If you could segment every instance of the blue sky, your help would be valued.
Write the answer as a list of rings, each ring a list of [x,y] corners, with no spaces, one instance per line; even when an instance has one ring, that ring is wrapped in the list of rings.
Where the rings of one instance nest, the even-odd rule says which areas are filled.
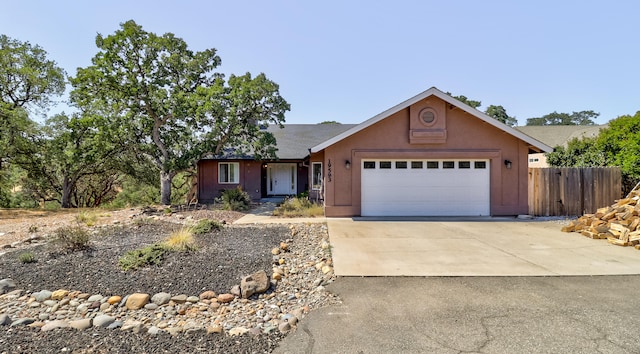
[[[118,29],[120,23],[133,19],[146,30],[160,34],[171,32],[184,39],[193,50],[216,48],[223,61],[219,71],[226,74],[263,73],[280,85],[281,94],[293,106],[286,119],[287,123],[317,123],[328,119],[345,123],[358,123],[433,86],[445,91],[482,101],[481,111],[491,104],[501,105],[523,125],[526,118],[542,116],[553,111],[564,112],[591,110],[602,113],[597,123],[640,110],[640,48],[636,23],[640,5],[639,1],[546,1],[442,1],[330,1],[190,1],[139,0],[85,1],[28,1],[0,0],[0,33],[42,46],[68,74],[75,75],[76,68],[89,65],[96,52],[95,37],[97,33],[108,35]]]

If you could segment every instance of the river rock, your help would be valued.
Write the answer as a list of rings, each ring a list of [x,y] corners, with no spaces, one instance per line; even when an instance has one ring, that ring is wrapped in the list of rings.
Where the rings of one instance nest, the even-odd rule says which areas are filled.
[[[232,302],[235,297],[233,294],[228,294],[219,294],[217,298],[218,302],[223,303],[227,303]]]
[[[202,300],[209,300],[217,297],[216,293],[213,291],[209,290],[200,294],[199,298]]]
[[[88,318],[83,319],[75,320],[69,322],[69,326],[78,330],[84,330],[89,328],[92,327],[92,319]]]
[[[169,302],[171,300],[171,296],[170,294],[165,292],[161,292],[154,295],[151,299],[152,302],[160,306],[165,304]]]
[[[55,320],[45,324],[41,327],[41,331],[47,331],[59,328],[65,328],[69,327],[69,323],[67,321],[63,320]]]
[[[98,315],[100,316],[96,316],[93,320],[93,326],[96,327],[101,327],[105,328],[115,321],[115,318],[111,316],[107,315]]]
[[[183,294],[179,294],[181,295],[178,295],[171,297],[171,301],[175,302],[173,303],[181,304],[185,303],[187,299],[187,295]]]
[[[137,310],[143,307],[148,303],[150,297],[148,294],[138,293],[134,293],[129,296],[126,302],[126,306],[128,310]]]
[[[47,290],[42,290],[38,292],[32,294],[32,296],[36,301],[41,302],[50,299],[52,295],[52,292]]]
[[[67,296],[69,293],[69,291],[68,290],[60,289],[55,291],[51,294],[51,299],[54,300],[60,300]]]
[[[0,314],[0,326],[10,325],[11,323],[12,322],[10,316],[6,314]]]

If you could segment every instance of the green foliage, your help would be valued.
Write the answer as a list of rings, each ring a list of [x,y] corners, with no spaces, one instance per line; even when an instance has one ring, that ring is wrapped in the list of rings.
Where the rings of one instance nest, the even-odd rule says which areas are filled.
[[[154,164],[154,169],[160,178],[161,204],[171,204],[171,181],[177,173],[191,168],[200,157],[207,153],[218,155],[226,148],[252,150],[257,157],[275,155],[273,136],[259,129],[259,125],[284,122],[284,112],[289,110],[289,104],[279,95],[279,86],[261,74],[254,78],[249,74],[238,76],[231,75],[226,83],[222,75],[213,71],[222,62],[214,49],[195,52],[188,49],[186,42],[169,32],[161,36],[145,31],[133,21],[127,21],[112,35],[95,37],[98,51],[89,67],[79,69],[76,76],[71,79],[74,88],[71,94],[72,101],[80,107],[99,107],[105,111],[105,119],[99,127],[122,139],[122,145],[130,146],[137,155]]]
[[[594,125],[599,113],[590,110],[588,111],[572,112],[571,114],[554,112],[548,114],[541,117],[532,118],[528,118],[526,122],[526,126],[555,125]]]
[[[106,208],[112,208],[116,209],[128,207],[151,205],[158,204],[160,201],[160,192],[157,185],[150,185],[143,181],[140,181],[130,176],[124,176],[122,180],[121,189],[120,191],[113,200],[105,205]]]
[[[161,244],[154,244],[143,248],[129,251],[119,258],[118,263],[119,267],[125,271],[137,269],[148,266],[161,264],[164,258],[165,252],[167,251],[165,246]]]
[[[0,35],[0,206],[23,206],[29,200],[30,195],[23,193],[15,193],[8,192],[17,186],[11,181],[12,171],[7,171],[23,164],[28,164],[37,152],[39,147],[36,140],[40,127],[29,117],[29,113],[46,108],[50,103],[53,96],[61,95],[64,91],[65,85],[65,73],[55,62],[47,58],[47,53],[41,47],[9,38],[5,35]]]
[[[286,199],[274,212],[274,216],[289,217],[319,217],[324,215],[324,210],[323,205],[312,202],[307,198],[295,197],[297,198]]]
[[[502,106],[490,105],[485,112],[489,116],[509,126],[515,126],[517,123],[517,119],[508,115],[505,108]]]
[[[239,186],[237,188],[223,191],[222,196],[223,208],[226,210],[240,211],[244,211],[248,210],[250,206],[251,200],[250,196]]]
[[[323,121],[317,124],[340,124],[342,123],[335,121],[331,120],[329,121]]]
[[[204,219],[200,219],[191,229],[193,233],[197,235],[201,234],[205,234],[212,231],[218,231],[223,228],[223,224],[216,220]]]
[[[453,96],[450,92],[446,92],[447,95],[451,96],[456,99],[464,103],[473,108],[477,108],[481,106],[481,101],[478,101],[472,100],[463,95],[455,96]]]
[[[566,147],[556,147],[554,152],[547,154],[547,161],[551,166],[566,167],[584,167],[617,166],[621,168],[623,180],[623,192],[627,194],[640,179],[640,111],[633,116],[622,116],[610,121],[607,128],[601,129],[600,134],[595,138],[572,139]]]
[[[65,249],[70,251],[74,251],[81,250],[88,248],[89,240],[89,234],[87,230],[80,226],[66,226],[56,229],[54,232],[54,240],[59,244]]]
[[[18,257],[21,263],[25,264],[37,262],[37,260],[35,256],[32,252],[22,252]]]
[[[606,166],[605,156],[601,152],[598,147],[596,142],[596,138],[586,138],[580,139],[574,138],[568,142],[567,147],[561,146],[555,147],[553,152],[546,154],[547,162],[550,166],[561,167],[595,167]]]

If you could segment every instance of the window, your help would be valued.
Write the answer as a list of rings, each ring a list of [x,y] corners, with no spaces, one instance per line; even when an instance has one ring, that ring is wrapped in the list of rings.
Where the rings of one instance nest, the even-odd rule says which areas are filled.
[[[475,161],[474,164],[474,168],[477,169],[486,169],[486,161]]]
[[[320,190],[322,186],[322,162],[313,162],[312,165],[312,190]]]
[[[423,161],[412,161],[411,164],[411,168],[414,169],[422,169],[423,167]]]
[[[239,163],[218,163],[219,174],[218,175],[220,184],[235,184],[239,183]]]
[[[443,169],[451,169],[455,168],[455,162],[453,161],[443,161]]]
[[[427,169],[438,169],[439,167],[439,162],[437,161],[427,161]]]
[[[530,157],[529,162],[539,162],[539,159],[537,158],[531,158]]]
[[[376,164],[375,161],[364,161],[363,164],[364,169],[374,169],[376,168]]]
[[[458,165],[459,169],[470,169],[470,165],[471,167],[470,161],[459,161]]]
[[[398,169],[406,169],[407,167],[407,162],[405,161],[396,161],[395,164],[395,168]]]
[[[380,169],[391,169],[391,161],[380,161]]]

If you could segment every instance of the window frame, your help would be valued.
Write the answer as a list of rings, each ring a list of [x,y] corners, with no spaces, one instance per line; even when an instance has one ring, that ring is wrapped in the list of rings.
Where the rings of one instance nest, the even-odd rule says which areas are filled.
[[[240,184],[240,173],[239,162],[218,162],[218,184]],[[222,165],[227,166],[226,174],[222,174]],[[222,180],[223,175],[226,175],[227,182]],[[235,173],[231,173],[231,167],[233,168]],[[231,176],[234,176],[233,180],[229,180]]]
[[[311,172],[312,190],[317,191],[322,189],[323,173],[323,163],[321,162],[312,162],[311,167],[312,165]],[[316,166],[319,166],[319,174],[316,174]],[[318,179],[316,182],[316,178]]]

